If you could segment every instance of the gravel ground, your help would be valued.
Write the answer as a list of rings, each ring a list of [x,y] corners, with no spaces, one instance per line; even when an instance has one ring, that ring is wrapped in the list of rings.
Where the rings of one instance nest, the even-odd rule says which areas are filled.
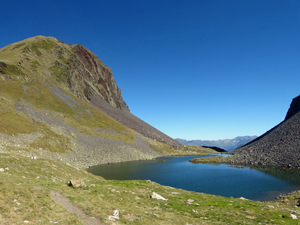
[[[82,168],[102,164],[139,160],[148,160],[168,154],[157,153],[148,146],[145,141],[146,138],[141,135],[136,133],[134,143],[126,143],[118,140],[82,134],[61,119],[53,116],[48,113],[41,113],[31,108],[30,105],[25,105],[17,103],[15,105],[16,110],[25,113],[33,118],[37,122],[41,122],[48,125],[50,129],[58,134],[67,136],[70,141],[68,148],[69,149],[66,153],[52,152],[40,148],[36,149],[31,147],[28,145],[42,137],[42,133],[22,134],[11,136],[0,134],[0,152],[6,153],[9,152],[33,158],[49,158],[63,161],[72,165]],[[117,131],[111,130],[106,132],[114,133]],[[98,132],[102,132],[102,129],[98,129]]]
[[[125,143],[121,141],[105,138],[101,138],[82,134],[78,134],[76,139],[72,137],[71,141],[72,149],[64,153],[52,152],[41,149],[35,149],[28,146],[28,144],[40,137],[38,133],[25,135],[19,135],[11,137],[6,135],[0,134],[0,152],[5,153],[13,153],[34,158],[47,158],[59,160],[81,168],[85,168],[96,165],[103,164],[139,160],[148,160],[168,154],[161,154],[154,151],[145,143],[142,136],[138,134],[135,135],[135,143]],[[17,150],[10,150],[11,147]]]

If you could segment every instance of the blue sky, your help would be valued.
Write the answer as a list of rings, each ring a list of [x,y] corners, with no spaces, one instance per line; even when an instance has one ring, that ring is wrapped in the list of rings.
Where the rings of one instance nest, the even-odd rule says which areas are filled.
[[[173,138],[212,140],[232,138],[247,135],[260,135],[283,120],[293,98],[300,94],[300,0],[294,0],[163,0],[109,0],[61,1],[19,0],[2,1],[0,12],[1,28],[0,47],[37,35],[52,36],[66,43],[84,45],[92,51],[107,65],[112,69],[117,85],[121,88],[124,99],[129,106],[132,113]]]

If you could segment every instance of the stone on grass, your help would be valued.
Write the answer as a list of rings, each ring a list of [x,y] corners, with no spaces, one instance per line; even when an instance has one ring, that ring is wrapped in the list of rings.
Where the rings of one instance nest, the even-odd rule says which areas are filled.
[[[292,219],[297,219],[297,216],[293,214],[291,214]]]
[[[193,204],[194,200],[193,199],[189,199],[187,200],[188,204]]]
[[[154,192],[153,192],[151,196],[150,197],[154,199],[162,200],[166,201],[169,200],[165,198],[158,194]]]
[[[71,181],[70,179],[69,186],[76,187],[86,187],[86,185],[82,179],[72,179]]]
[[[108,217],[109,220],[114,221],[119,220],[119,210],[114,210],[114,211],[113,215]]]

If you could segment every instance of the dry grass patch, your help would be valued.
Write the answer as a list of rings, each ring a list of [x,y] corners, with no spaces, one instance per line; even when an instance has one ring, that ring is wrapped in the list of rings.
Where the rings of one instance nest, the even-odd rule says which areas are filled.
[[[16,113],[10,113],[6,112],[8,113],[0,113],[0,122],[1,126],[0,129],[0,133],[2,133],[8,135],[14,135],[19,133],[26,134],[37,131],[33,121]]]
[[[175,154],[179,154],[181,153],[170,146],[161,142],[147,138],[144,138],[144,139],[150,148],[155,151],[159,153],[166,153]]]
[[[198,155],[202,155],[215,154],[219,154],[219,152],[218,152],[213,149],[206,147],[199,146],[187,145],[182,145],[180,149],[179,150],[184,154],[193,155],[197,154]]]
[[[1,80],[0,85],[0,91],[1,89],[0,96],[2,97],[13,100],[15,102],[20,102],[22,97],[24,97],[24,93],[22,85],[22,82],[18,80]],[[0,77],[1,79],[1,74]]]
[[[212,156],[212,157],[196,158],[189,160],[190,162],[195,163],[203,163],[216,164],[220,164],[226,162],[225,159],[225,157],[217,156]]]
[[[34,122],[27,115],[20,112],[17,112],[14,108],[14,103],[10,101],[6,100],[7,99],[3,97],[1,98],[0,99],[0,133],[2,133],[8,135],[14,135],[19,133],[26,134],[31,133],[37,131],[37,127],[36,129]]]
[[[80,220],[73,214],[69,213],[65,209],[58,205],[53,202],[50,198],[50,191],[45,189],[38,189],[33,187],[29,187],[25,185],[19,185],[15,183],[4,180],[0,177],[0,183],[1,187],[0,192],[0,224],[26,224],[26,221],[31,224],[48,224],[56,222],[59,224],[81,224]]]

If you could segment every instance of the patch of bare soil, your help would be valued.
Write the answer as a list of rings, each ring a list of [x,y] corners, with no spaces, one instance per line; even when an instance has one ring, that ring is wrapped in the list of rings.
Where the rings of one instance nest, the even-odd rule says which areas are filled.
[[[70,202],[70,200],[66,197],[62,195],[58,192],[51,190],[51,196],[50,194],[51,199],[62,206],[70,212],[76,214],[81,220],[84,225],[106,225],[99,219],[94,217],[90,217],[87,215],[85,213],[81,208],[74,204]]]

